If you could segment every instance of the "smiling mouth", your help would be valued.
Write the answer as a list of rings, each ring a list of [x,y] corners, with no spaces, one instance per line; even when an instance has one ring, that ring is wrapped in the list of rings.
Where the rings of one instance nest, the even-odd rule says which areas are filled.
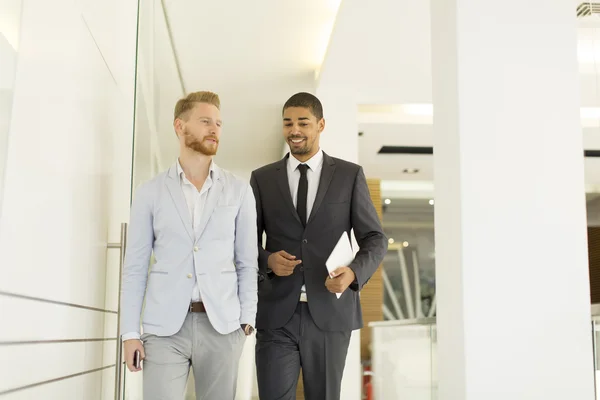
[[[290,138],[289,141],[294,144],[298,144],[302,143],[305,139],[303,138]]]

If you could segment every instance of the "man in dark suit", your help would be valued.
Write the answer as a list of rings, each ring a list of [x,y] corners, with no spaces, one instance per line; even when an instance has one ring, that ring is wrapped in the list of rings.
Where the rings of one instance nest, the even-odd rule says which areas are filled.
[[[325,126],[322,105],[316,97],[308,93],[296,93],[283,106],[283,133],[291,152],[282,160],[253,171],[251,179],[257,206],[259,249],[259,299],[258,303],[256,361],[260,400],[294,400],[299,373],[302,368],[306,400],[336,400],[340,398],[341,383],[351,332],[363,326],[359,292],[379,266],[387,250],[387,241],[372,203],[362,168],[355,164],[328,156],[319,148],[319,138]],[[349,266],[340,266],[329,276],[325,263],[343,233],[349,234],[353,228],[360,249]],[[262,245],[262,233],[266,233],[266,247]],[[338,300],[335,293],[343,293]]]

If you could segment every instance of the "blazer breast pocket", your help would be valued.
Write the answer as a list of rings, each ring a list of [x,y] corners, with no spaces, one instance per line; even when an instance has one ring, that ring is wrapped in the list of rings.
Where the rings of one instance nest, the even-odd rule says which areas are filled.
[[[238,210],[238,206],[217,206],[213,211],[208,225],[205,232],[209,237],[219,239],[230,238],[234,237],[235,231],[235,222]]]

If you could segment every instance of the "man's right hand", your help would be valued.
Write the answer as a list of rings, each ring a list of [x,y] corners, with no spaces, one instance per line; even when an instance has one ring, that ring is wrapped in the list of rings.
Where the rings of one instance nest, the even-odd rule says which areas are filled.
[[[271,254],[268,258],[268,267],[278,276],[287,276],[291,275],[294,271],[295,267],[303,261],[299,260],[296,260],[296,257],[282,250]]]
[[[125,359],[128,369],[132,372],[136,372],[141,371],[142,368],[135,368],[133,363],[134,359],[134,354],[136,350],[140,351],[141,360],[145,359],[145,355],[144,348],[142,342],[138,339],[132,339],[130,340],[126,340],[123,342]]]

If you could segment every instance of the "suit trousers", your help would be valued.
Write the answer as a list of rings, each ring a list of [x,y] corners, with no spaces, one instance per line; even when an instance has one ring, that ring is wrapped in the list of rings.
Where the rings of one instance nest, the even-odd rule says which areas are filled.
[[[141,335],[146,357],[143,363],[143,384],[144,400],[183,400],[189,373],[191,365],[194,373],[197,400],[234,400],[236,391],[238,366],[246,336],[241,328],[227,335],[220,334],[212,326],[205,313],[188,313],[182,327],[179,332],[172,336],[164,337],[148,334]]]
[[[310,313],[307,302],[299,302],[294,314],[288,323],[281,328],[272,330],[257,330],[256,363],[260,400],[295,400],[299,374],[302,369],[305,400],[340,400],[341,383],[346,357],[352,331],[323,331],[317,327]]]

